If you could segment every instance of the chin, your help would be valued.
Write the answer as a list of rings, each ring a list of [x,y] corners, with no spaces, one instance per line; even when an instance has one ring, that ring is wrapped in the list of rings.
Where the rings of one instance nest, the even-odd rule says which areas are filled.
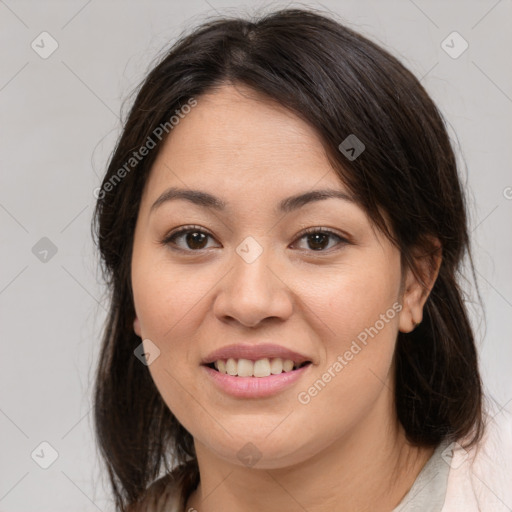
[[[208,443],[202,443],[203,447],[228,463],[243,467],[258,469],[281,469],[305,462],[316,453],[316,448],[311,441],[298,439],[294,432],[282,433],[273,432],[269,436],[270,429],[256,431],[243,430],[238,433],[232,432],[232,437],[226,434],[222,439],[212,439],[211,434],[207,437]]]

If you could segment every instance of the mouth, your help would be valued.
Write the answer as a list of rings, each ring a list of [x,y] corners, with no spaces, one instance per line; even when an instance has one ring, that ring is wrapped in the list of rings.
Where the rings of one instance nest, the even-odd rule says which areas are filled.
[[[218,359],[213,362],[202,365],[221,374],[225,374],[235,377],[247,377],[264,378],[273,375],[279,375],[285,373],[291,373],[311,364],[311,361],[295,361],[291,359],[277,358],[264,358],[253,360],[244,358],[234,359],[236,358]]]
[[[292,359],[266,358],[254,360],[229,358],[226,360],[218,359],[211,363],[204,362],[201,367],[208,382],[212,384],[214,388],[236,399],[256,399],[273,397],[288,389],[292,389],[302,379],[309,373],[313,363],[309,361],[294,362]]]
[[[236,398],[262,398],[274,396],[294,386],[311,371],[310,367],[316,364],[314,358],[279,345],[268,343],[258,344],[239,343],[222,347],[213,351],[201,361],[201,367],[208,382],[223,393]]]

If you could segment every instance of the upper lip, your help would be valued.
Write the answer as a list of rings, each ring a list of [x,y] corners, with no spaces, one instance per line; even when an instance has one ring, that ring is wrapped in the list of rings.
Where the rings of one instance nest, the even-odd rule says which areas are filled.
[[[218,360],[226,360],[230,358],[237,359],[246,359],[254,361],[265,358],[277,358],[288,359],[300,364],[307,361],[311,361],[311,359],[304,355],[281,346],[274,344],[232,344],[215,350],[209,354],[202,360],[202,364],[210,364]]]

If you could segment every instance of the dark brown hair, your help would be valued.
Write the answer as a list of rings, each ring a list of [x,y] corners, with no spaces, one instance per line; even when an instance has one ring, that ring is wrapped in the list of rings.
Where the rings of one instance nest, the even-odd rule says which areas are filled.
[[[94,414],[96,433],[119,510],[138,500],[164,467],[168,473],[175,465],[189,462],[188,487],[196,486],[198,479],[193,440],[164,403],[147,369],[133,354],[141,339],[133,332],[134,308],[130,277],[133,237],[142,191],[164,138],[114,184],[113,178],[152,134],[189,100],[226,83],[243,84],[288,108],[318,131],[334,169],[368,215],[401,252],[403,268],[409,267],[421,278],[413,257],[415,249],[433,255],[432,236],[439,240],[443,249],[439,274],[424,308],[423,322],[411,333],[399,333],[395,352],[396,384],[396,413],[410,441],[416,445],[435,446],[445,439],[458,440],[466,436],[468,446],[480,440],[483,431],[482,392],[475,342],[458,277],[464,256],[468,257],[475,278],[468,236],[466,205],[458,174],[455,158],[442,116],[420,83],[398,60],[374,43],[336,21],[312,10],[286,9],[252,20],[225,18],[208,21],[189,34],[181,37],[150,71],[140,87],[110,161],[97,201],[93,229],[102,259],[102,270],[110,291],[110,304],[95,381]],[[365,150],[353,161],[339,150],[339,144],[352,134],[365,144]]]

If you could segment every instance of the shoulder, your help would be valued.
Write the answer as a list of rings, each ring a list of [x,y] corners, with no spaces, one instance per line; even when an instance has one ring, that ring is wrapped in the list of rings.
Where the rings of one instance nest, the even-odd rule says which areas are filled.
[[[441,512],[449,512],[463,510],[467,512],[479,511],[484,512],[510,512],[512,504],[512,414],[504,409],[497,411],[489,412],[486,417],[486,430],[483,437],[478,445],[466,451],[459,443],[452,443],[449,448],[454,451],[446,455],[445,462],[450,466],[445,504]]]
[[[154,481],[146,490],[146,492],[139,502],[129,505],[126,512],[182,512],[185,506],[183,495],[184,484],[184,480],[189,472],[187,467],[180,466],[171,472]]]

